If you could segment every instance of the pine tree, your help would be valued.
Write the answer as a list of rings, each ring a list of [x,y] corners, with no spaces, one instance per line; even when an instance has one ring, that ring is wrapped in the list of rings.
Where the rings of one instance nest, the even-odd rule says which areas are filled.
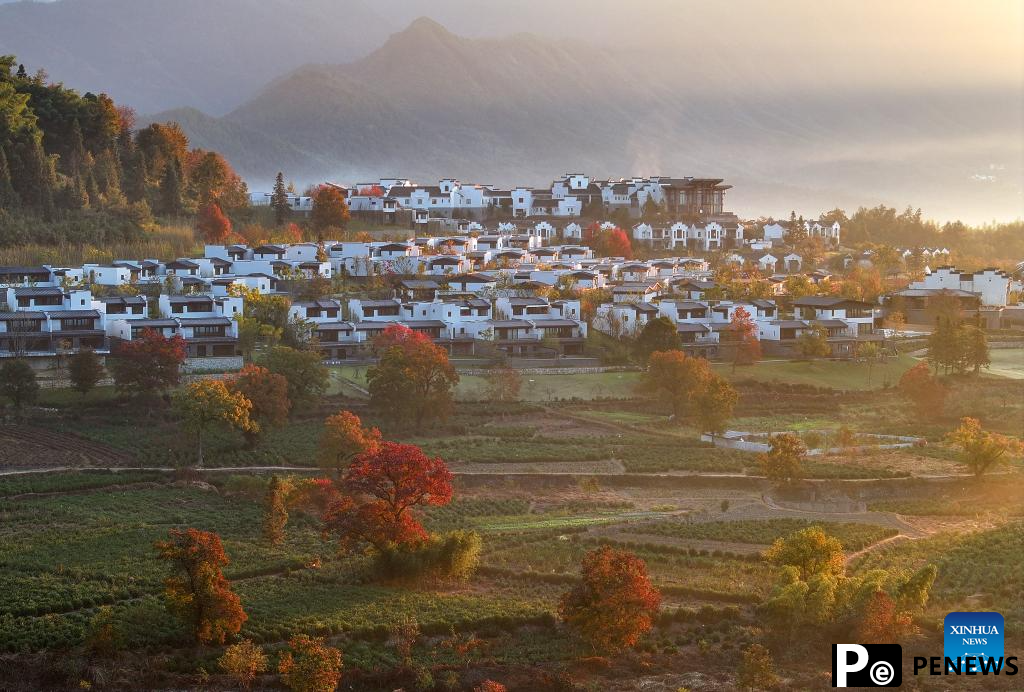
[[[160,187],[161,202],[159,211],[166,216],[179,216],[182,212],[181,180],[177,162],[171,158],[166,164]]]
[[[69,175],[76,178],[82,175],[86,162],[86,150],[82,131],[78,118],[73,121],[71,130],[66,158],[66,170]]]
[[[48,220],[52,217],[54,209],[54,191],[55,183],[52,163],[45,153],[40,140],[33,140],[20,146],[19,158],[23,175],[12,174],[12,182],[16,182],[22,202]]]
[[[6,155],[2,146],[0,146],[0,208],[10,208],[16,205],[18,198],[11,181],[11,176]]]
[[[28,79],[27,71],[24,64],[19,64],[18,69],[16,75],[17,79],[24,80]]]
[[[124,170],[124,191],[129,201],[134,203],[146,200],[147,194],[146,160],[145,153],[140,149],[134,147],[127,159],[128,163]]]
[[[279,171],[276,178],[271,199],[271,205],[275,214],[275,221],[277,226],[283,226],[287,221],[291,211],[286,188],[283,177],[283,173]]]

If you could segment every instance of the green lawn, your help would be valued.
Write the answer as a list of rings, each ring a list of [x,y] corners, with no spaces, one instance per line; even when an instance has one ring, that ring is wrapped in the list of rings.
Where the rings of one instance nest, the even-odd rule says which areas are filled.
[[[1024,349],[990,349],[990,354],[991,364],[988,371],[990,374],[1013,379],[1024,379]]]
[[[524,375],[522,381],[521,398],[526,401],[549,401],[560,399],[628,398],[635,395],[635,386],[639,379],[639,372],[607,372],[609,373],[579,374]],[[332,388],[347,394],[353,389],[349,383],[353,383],[359,387],[366,389],[366,366],[340,366],[332,368]],[[462,400],[479,400],[486,397],[486,378],[475,375],[462,375],[455,396]]]
[[[846,390],[863,390],[880,388],[886,384],[895,386],[903,373],[919,361],[915,358],[902,354],[883,363],[873,365],[870,387],[868,381],[869,368],[866,364],[849,361],[764,361],[753,365],[736,367],[735,373],[731,364],[715,364],[714,368],[729,379],[738,380],[749,379],[768,382],[775,381]]]

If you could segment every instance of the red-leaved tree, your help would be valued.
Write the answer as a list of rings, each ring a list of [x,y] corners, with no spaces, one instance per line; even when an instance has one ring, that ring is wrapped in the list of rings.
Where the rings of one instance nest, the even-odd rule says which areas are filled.
[[[365,543],[379,550],[398,545],[419,543],[427,538],[427,533],[414,514],[416,507],[431,505],[440,506],[450,502],[452,495],[452,474],[441,458],[429,458],[417,446],[383,441],[376,451],[360,455],[351,462],[338,485],[340,494],[328,507],[324,515],[325,529],[338,535],[343,548]]]
[[[197,227],[206,243],[220,244],[225,242],[232,234],[232,226],[230,221],[224,214],[217,202],[210,202],[201,209],[197,221]]]
[[[178,333],[171,337],[165,337],[161,333],[151,329],[146,329],[136,338],[118,343],[112,351],[112,361],[110,367],[117,389],[124,392],[141,393],[162,393],[167,389],[179,383],[181,367],[187,357],[187,348],[184,340]]]
[[[761,358],[761,348],[756,326],[749,311],[740,305],[734,312],[730,324],[729,336],[733,343],[734,348],[733,369],[738,365],[746,365],[753,364]]]
[[[221,568],[229,564],[230,560],[225,553],[219,536],[215,533],[190,528],[186,530],[170,529],[168,540],[154,543],[159,558],[174,565],[179,573],[165,579],[165,594],[168,609],[183,620],[190,628],[196,641],[201,644],[223,644],[227,636],[237,634],[247,619],[239,598],[233,591]]]
[[[450,362],[446,350],[435,344],[423,333],[414,331],[402,325],[392,325],[376,338],[373,346],[381,355],[378,364],[368,370],[367,377],[371,403],[382,414],[397,421],[410,420],[419,429],[425,420],[445,417],[450,410],[453,400],[452,390],[459,380],[459,376]]]
[[[898,384],[898,389],[901,395],[908,399],[915,408],[919,416],[926,418],[934,418],[942,415],[947,391],[945,387],[932,373],[930,368],[926,362],[922,361],[906,371],[901,377]]]
[[[629,237],[623,229],[617,227],[606,232],[602,245],[602,255],[616,257],[620,256],[630,260],[633,256],[633,251]]]
[[[603,546],[585,555],[582,563],[581,582],[562,597],[559,610],[562,620],[592,646],[595,651],[613,653],[635,645],[641,636],[651,628],[662,598],[649,579],[645,562],[629,551]]]

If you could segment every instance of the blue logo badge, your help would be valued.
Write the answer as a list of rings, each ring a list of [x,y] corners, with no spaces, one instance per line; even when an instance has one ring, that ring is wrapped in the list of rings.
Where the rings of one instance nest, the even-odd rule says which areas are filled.
[[[986,668],[994,672],[992,665],[1001,666],[1004,655],[1004,617],[998,612],[953,612],[946,616],[944,622],[944,655],[956,669],[957,657],[961,659],[961,675],[970,672],[982,672]],[[995,660],[989,663],[990,658]]]

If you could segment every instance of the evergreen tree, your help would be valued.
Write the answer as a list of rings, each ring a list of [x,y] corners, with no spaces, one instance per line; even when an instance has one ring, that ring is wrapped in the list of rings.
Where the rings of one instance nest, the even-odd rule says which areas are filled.
[[[277,174],[271,198],[271,206],[274,211],[276,226],[282,226],[285,224],[289,217],[291,210],[283,177],[283,173],[279,171]]]
[[[19,64],[18,69],[16,74],[16,78],[20,80],[28,80],[28,75],[24,64]]]
[[[147,167],[145,153],[140,149],[134,147],[128,158],[128,164],[124,170],[124,191],[129,201],[134,203],[146,200],[147,196],[147,180],[146,171]]]
[[[12,179],[23,203],[47,219],[51,219],[54,208],[54,176],[52,164],[43,149],[41,141],[33,140],[18,146],[18,155],[22,176],[12,171]]]
[[[85,146],[83,134],[79,120],[76,118],[72,124],[66,157],[66,161],[63,162],[65,171],[73,177],[80,177],[83,173],[86,163],[87,154]]]
[[[968,326],[964,328],[965,334],[963,339],[965,350],[965,357],[966,365],[972,368],[975,374],[979,374],[982,367],[988,367],[991,363],[987,338],[984,330],[976,326]]]
[[[160,213],[169,216],[179,216],[182,212],[181,178],[176,160],[172,159],[167,161],[160,187]]]
[[[0,208],[9,208],[15,206],[18,201],[18,197],[12,184],[10,171],[6,155],[2,146],[0,146]]]

